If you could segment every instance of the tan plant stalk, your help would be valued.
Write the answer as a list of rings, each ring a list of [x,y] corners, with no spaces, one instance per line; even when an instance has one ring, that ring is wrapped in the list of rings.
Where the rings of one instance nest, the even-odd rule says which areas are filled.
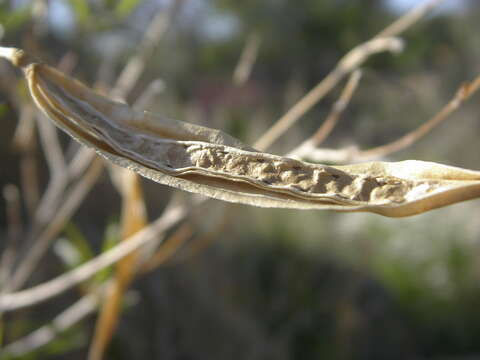
[[[427,0],[422,2],[413,8],[377,34],[375,37],[386,37],[395,36],[409,29],[413,25],[424,17],[446,0]]]
[[[392,37],[386,38],[382,37],[370,40],[356,47],[350,51],[340,60],[335,68],[319,83],[300,100],[255,142],[254,147],[261,150],[266,150],[284,133],[292,126],[308,111],[328,93],[347,75],[359,67],[371,56],[377,53],[388,51],[393,52],[398,52],[402,50],[403,44],[400,39]]]
[[[278,120],[255,142],[254,147],[261,150],[266,150],[286,131],[317,103],[346,75],[357,68],[370,56],[378,52],[387,51],[391,51],[395,52],[401,50],[400,45],[381,39],[388,39],[399,35],[408,29],[445,0],[428,0],[416,6],[393,23],[374,36],[371,40],[359,45],[347,53],[340,61],[331,73],[330,73],[303,97]]]
[[[236,86],[241,86],[245,84],[249,79],[255,62],[257,58],[261,43],[261,38],[259,34],[254,32],[248,36],[244,47],[242,51],[237,64],[233,73],[232,83]]]
[[[124,293],[128,287],[134,276],[137,265],[137,250],[126,256],[117,263],[115,276],[112,282],[107,288],[106,296],[101,307],[88,357],[89,360],[101,360],[112,337],[119,320],[122,298]],[[122,241],[126,241],[133,235],[145,227],[148,221],[147,219],[145,203],[140,181],[138,175],[127,170],[123,170],[122,217],[121,221],[122,231]]]
[[[31,288],[12,293],[0,295],[0,311],[10,311],[34,305],[45,301],[74,287],[78,284],[88,279],[104,268],[113,264],[148,243],[155,240],[158,235],[178,222],[187,214],[187,209],[180,207],[172,207],[159,218],[137,233],[127,240],[120,243],[113,248],[103,253],[72,270],[61,275],[54,279]]]
[[[301,158],[306,157],[311,150],[319,146],[330,134],[338,122],[342,114],[348,105],[357,87],[362,74],[360,70],[355,70],[350,76],[348,81],[339,98],[334,104],[324,123],[319,127],[315,133],[301,144],[294,150],[287,154],[286,156],[296,156]]]
[[[39,328],[25,336],[9,344],[2,349],[2,355],[0,355],[0,360],[3,356],[10,357],[19,357],[24,356],[54,340],[58,336],[78,323],[97,309],[101,296],[101,289],[83,296],[73,304],[63,311],[58,314],[51,322]]]
[[[315,148],[312,146],[298,147],[289,154],[312,161],[319,162],[327,162],[342,163],[366,161],[383,158],[391,154],[402,150],[408,148],[428,134],[436,127],[447,119],[465,102],[475,93],[477,92],[480,86],[480,74],[472,82],[464,84],[459,88],[453,98],[437,113],[431,118],[417,128],[401,137],[389,143],[380,146],[365,150],[360,150],[354,147],[335,150],[336,149],[327,149]]]
[[[165,34],[182,5],[184,0],[174,0],[167,10],[158,12],[153,19],[146,30],[137,50],[135,55],[131,57],[129,61],[119,76],[111,93],[111,97],[124,99],[131,91],[137,82],[143,71],[157,44]]]
[[[183,0],[175,0],[169,9],[156,15],[143,37],[136,55],[132,57],[123,70],[112,93],[118,97],[125,97],[138,80],[155,45],[164,34],[171,22],[170,17],[178,12]],[[35,211],[34,223],[28,239],[36,238],[45,224],[51,222],[51,218],[43,216],[45,207],[49,211],[58,208],[60,199],[64,196],[64,192],[68,179],[76,179],[90,164],[94,157],[94,152],[89,149],[81,148],[69,165],[67,176],[62,172],[56,172],[65,176],[55,176],[48,188],[42,200],[42,206]],[[20,267],[14,276],[15,284],[9,284],[7,288],[14,290],[22,286],[31,274],[32,270],[48,248],[53,238],[46,238],[42,236],[40,241],[35,242],[33,251],[27,253],[27,258],[22,260]],[[37,175],[31,172],[35,170],[35,160],[33,156],[27,156],[22,163],[23,178],[27,180],[26,186],[30,192],[39,186],[31,186]],[[61,60],[70,70],[74,63],[69,55]],[[8,56],[3,47],[0,56]],[[78,204],[83,200],[77,198]],[[30,141],[27,146],[35,143]],[[33,193],[29,198],[34,199]],[[42,234],[49,233],[45,230]],[[69,220],[65,218],[63,222]],[[30,272],[25,271],[30,268]],[[59,217],[58,213],[54,216]]]
[[[68,220],[81,203],[85,196],[90,190],[100,175],[103,168],[103,164],[102,160],[97,158],[91,165],[89,169],[82,178],[78,180],[74,187],[70,190],[69,195],[65,198],[67,199],[58,210],[52,220],[36,239],[36,241],[14,273],[7,287],[9,290],[18,288],[28,277],[32,273],[41,257],[53,238],[63,229]]]
[[[437,126],[445,120],[476,92],[477,92],[480,86],[480,74],[472,82],[462,85],[457,91],[455,95],[446,106],[441,109],[436,115],[413,131],[388,144],[387,144],[360,152],[359,156],[365,159],[369,159],[383,157],[389,154],[405,149],[422,138]]]
[[[193,231],[192,226],[188,223],[184,223],[172,234],[168,237],[154,254],[142,265],[141,270],[143,272],[149,272],[153,270],[163,264],[175,254],[176,254],[179,249],[186,241],[189,238],[193,235]]]
[[[11,273],[16,250],[17,243],[23,231],[23,227],[21,213],[21,202],[19,190],[14,184],[7,184],[3,189],[3,196],[6,204],[7,226],[7,234],[2,255],[0,258],[0,291],[2,290],[8,279]]]
[[[20,154],[20,174],[22,193],[26,206],[26,208],[30,218],[33,218],[36,209],[40,198],[38,175],[38,166],[35,154],[36,153],[37,143],[35,135],[34,107],[31,105],[25,105],[20,107],[20,112],[18,124],[12,142],[14,147]]]

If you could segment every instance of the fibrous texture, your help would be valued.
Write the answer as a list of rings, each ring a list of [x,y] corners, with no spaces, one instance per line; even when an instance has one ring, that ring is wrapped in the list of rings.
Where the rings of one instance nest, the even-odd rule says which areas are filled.
[[[116,164],[130,169],[157,182],[195,193],[226,201],[257,206],[303,209],[328,209],[342,211],[368,211],[392,217],[413,215],[442,206],[480,196],[480,172],[414,160],[394,163],[376,162],[343,166],[325,166],[260,152],[221,131],[170,119],[147,112],[137,111],[122,103],[114,101],[96,93],[81,83],[68,77],[48,66],[30,60],[22,51],[13,49],[10,58],[13,63],[23,68],[34,100],[38,107],[61,128],[83,144],[93,148],[101,155]]]

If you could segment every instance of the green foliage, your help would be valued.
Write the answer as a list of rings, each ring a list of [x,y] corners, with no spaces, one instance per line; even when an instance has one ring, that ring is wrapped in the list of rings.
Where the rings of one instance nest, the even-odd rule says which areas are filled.
[[[115,12],[118,17],[123,18],[129,15],[138,5],[140,1],[141,0],[120,0],[115,7]]]
[[[16,31],[27,22],[31,19],[31,4],[27,4],[14,10],[10,9],[10,6],[5,2],[2,4],[0,4],[0,24],[4,27],[6,31],[10,31],[12,32]]]
[[[65,234],[69,240],[71,244],[75,249],[79,255],[78,259],[80,260],[74,265],[77,266],[85,262],[94,257],[94,254],[87,239],[81,232],[73,223],[69,223],[65,229]]]
[[[101,251],[102,253],[110,249],[118,243],[120,238],[120,233],[119,226],[118,222],[111,221],[107,226],[103,237]],[[99,284],[103,283],[112,275],[113,271],[113,266],[110,266],[103,269],[99,272],[96,275],[93,279],[93,283]]]
[[[71,5],[77,20],[80,24],[85,25],[89,24],[92,16],[91,10],[88,1],[78,0],[68,0]]]

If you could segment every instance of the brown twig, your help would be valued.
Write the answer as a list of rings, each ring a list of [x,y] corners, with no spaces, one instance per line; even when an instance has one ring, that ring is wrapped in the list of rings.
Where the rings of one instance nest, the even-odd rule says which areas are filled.
[[[92,343],[89,349],[88,360],[101,360],[110,342],[116,328],[120,314],[121,304],[124,293],[127,289],[135,274],[138,257],[138,251],[134,251],[117,262],[115,276],[111,283],[107,289],[107,295],[103,301],[94,332]],[[121,221],[122,231],[122,241],[128,241],[136,233],[146,226],[147,221],[146,207],[140,180],[139,175],[126,169],[122,169],[123,179],[122,183],[123,187],[122,192],[122,217]]]
[[[342,163],[364,161],[381,158],[409,147],[429,133],[437,126],[444,121],[474,94],[480,88],[480,74],[470,83],[462,85],[457,91],[454,97],[434,116],[414,130],[394,141],[384,145],[365,150],[360,150],[355,147],[346,148],[337,150],[331,149],[313,149],[309,152],[302,152],[302,157],[312,161]]]
[[[436,115],[413,131],[390,143],[364,151],[359,152],[358,157],[365,159],[369,159],[383,157],[395,152],[405,149],[425,136],[434,128],[444,121],[477,91],[480,86],[480,74],[470,83],[465,84],[460,87],[453,98]]]
[[[93,149],[82,146],[81,145],[75,154],[71,161],[69,162],[67,172],[68,170],[68,177],[70,180],[76,179],[84,173],[91,163],[96,156],[96,154]]]
[[[255,62],[257,58],[261,43],[261,38],[258,33],[254,32],[249,35],[247,39],[244,47],[242,51],[237,64],[233,73],[233,84],[236,86],[241,86],[245,84],[249,79]]]
[[[36,157],[37,149],[37,143],[35,135],[34,107],[30,104],[20,105],[20,112],[19,121],[12,140],[13,145],[20,153],[20,174],[22,193],[26,208],[30,218],[33,218],[40,197],[38,175],[38,166]]]
[[[171,235],[166,239],[160,247],[141,267],[141,271],[146,273],[151,271],[163,264],[172,257],[185,242],[189,238],[193,235],[193,231],[192,226],[188,223],[186,223],[181,226]]]
[[[7,226],[7,234],[0,262],[0,290],[3,287],[10,275],[14,261],[16,249],[16,244],[19,239],[22,232],[21,207],[19,190],[14,184],[8,184],[3,189],[3,195],[6,204]]]
[[[396,36],[403,32],[409,28],[429,13],[436,7],[440,5],[445,0],[428,0],[421,4],[418,5],[384,29],[375,36],[375,38]]]
[[[371,56],[377,53],[386,51],[397,52],[401,50],[404,44],[397,38],[375,38],[354,48],[345,55],[339,62],[333,71],[331,72],[299,101],[255,142],[254,147],[260,150],[265,150],[271,145],[286,131],[330,91],[340,81],[347,75],[359,67]]]
[[[232,206],[226,205],[221,214],[220,217],[216,222],[212,229],[211,229],[205,233],[198,236],[190,241],[189,246],[184,250],[186,250],[182,255],[178,257],[176,262],[186,261],[196,256],[216,239],[219,238],[219,234],[224,234],[227,227],[230,224],[232,211]]]
[[[56,205],[59,201],[59,197],[63,196],[63,192],[68,183],[68,176],[66,163],[59,140],[57,130],[51,122],[43,116],[39,115],[37,123],[38,127],[42,146],[47,162],[49,169],[50,179],[49,183],[35,212],[35,217],[34,222],[36,226],[40,227],[47,223],[53,216],[57,209]]]
[[[22,290],[17,292],[0,295],[0,311],[10,311],[34,305],[43,302],[68,290],[91,277],[99,271],[108,266],[118,261],[132,252],[153,240],[161,233],[175,224],[184,218],[188,211],[185,207],[172,207],[169,211],[165,211],[160,218],[134,235],[129,239],[120,243],[111,249],[103,253],[72,270],[61,275],[54,279],[28,289]]]
[[[156,79],[151,82],[134,103],[134,108],[136,108],[144,110],[149,108],[153,103],[155,98],[162,93],[165,89],[165,83],[160,79]]]
[[[360,70],[355,70],[351,75],[344,89],[341,94],[339,99],[335,102],[332,108],[330,113],[321,127],[312,135],[311,139],[312,143],[315,147],[322,143],[330,134],[333,129],[336,125],[341,115],[345,110],[349,103],[357,87],[362,74]]]
[[[148,59],[152,52],[155,44],[164,33],[168,27],[171,15],[177,11],[182,0],[175,0],[170,9],[166,12],[160,13],[153,21],[146,33],[139,47],[138,55],[134,56],[124,69],[113,91],[116,96],[123,97],[132,89],[144,68],[146,59]],[[80,149],[68,169],[68,178],[64,178],[62,182],[56,181],[54,189],[56,193],[47,192],[50,198],[48,209],[56,209],[58,204],[58,199],[62,198],[63,191],[66,187],[67,183],[66,179],[73,179],[92,161],[94,154],[92,151]],[[56,233],[60,230],[51,231],[52,228],[51,223],[58,223],[56,222],[50,222],[48,216],[44,217],[40,216],[30,238],[35,238],[38,233],[44,224],[50,223],[50,226],[42,233],[41,237],[42,241],[36,241],[34,247],[36,251],[27,253],[27,258],[31,259],[35,258],[35,264],[39,261],[44,252],[47,250],[52,239],[48,239],[44,234],[51,234]],[[29,274],[24,270],[18,275],[14,274],[15,283],[7,287],[10,289],[16,289],[29,277],[34,265],[26,264],[22,262],[18,269],[30,269]],[[0,56],[8,58],[12,57],[12,50],[7,48],[1,48]],[[77,208],[82,199],[77,199],[78,202],[75,207]],[[56,218],[61,212],[57,212]],[[64,218],[60,223],[68,219]]]
[[[65,201],[45,228],[35,241],[18,267],[11,279],[10,283],[7,288],[11,291],[11,289],[17,289],[25,282],[36,267],[38,263],[53,239],[63,228],[65,224],[79,206],[98,178],[103,168],[103,160],[97,157],[85,174],[75,185],[71,190],[69,194],[65,196]]]
[[[40,139],[50,173],[50,181],[39,203],[30,217],[34,219],[27,239],[27,243],[25,246],[29,247],[31,242],[39,233],[53,218],[63,195],[69,179],[65,160],[61,146],[59,142],[57,130],[47,119],[39,115],[37,123],[40,135]],[[67,53],[59,62],[58,67],[67,72],[71,72],[76,63],[76,57],[71,53]],[[25,135],[27,131],[19,129],[14,140],[16,145],[24,148],[26,140]],[[28,105],[24,107],[29,115],[28,119],[33,123],[34,114],[32,106]],[[5,286],[11,290],[15,287],[11,284]],[[44,252],[48,249],[48,245],[41,250]],[[26,280],[30,274],[24,274]],[[17,286],[21,286],[23,282],[19,282]],[[44,254],[38,254],[39,259]],[[37,248],[37,242],[33,247]],[[31,177],[35,179],[36,175]],[[30,182],[37,180],[28,180]]]
[[[272,144],[302,116],[324,97],[345,75],[359,67],[365,58],[360,61],[355,56],[364,49],[368,49],[369,45],[375,44],[375,40],[387,39],[392,37],[397,36],[412,26],[442,2],[444,0],[429,0],[422,4],[418,5],[398,19],[376,35],[369,41],[358,46],[345,55],[340,62],[344,62],[346,66],[342,70],[340,64],[315,87],[298,102],[268,130],[257,141],[253,146],[261,150],[265,150]],[[392,50],[386,48],[376,51]],[[374,52],[370,51],[367,55],[371,56]],[[355,60],[356,64],[352,63],[348,63]]]
[[[2,349],[2,356],[20,357],[28,354],[36,350],[49,343],[62,333],[78,323],[87,316],[95,311],[98,306],[100,296],[102,295],[97,293],[90,293],[84,296],[59,314],[48,324],[41,327],[27,335],[9,344]]]
[[[290,152],[287,156],[293,156],[302,157],[323,142],[329,135],[338,122],[341,115],[348,105],[357,87],[362,74],[360,70],[355,70],[351,75],[338,100],[334,104],[329,114],[324,122],[315,133],[296,148]]]
[[[119,76],[115,85],[111,93],[111,97],[123,99],[131,92],[145,68],[147,62],[152,55],[155,47],[162,38],[168,29],[174,16],[179,10],[184,0],[174,0],[168,9],[157,13],[146,30],[144,35],[136,52],[131,58]]]

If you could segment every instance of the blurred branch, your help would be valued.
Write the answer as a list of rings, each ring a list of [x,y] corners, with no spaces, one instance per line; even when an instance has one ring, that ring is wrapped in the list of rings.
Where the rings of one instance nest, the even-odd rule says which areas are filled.
[[[334,70],[328,74],[325,78],[310,91],[256,141],[253,147],[261,150],[265,150],[272,144],[287,130],[319,101],[340,81],[348,74],[356,69],[368,59],[372,55],[383,51],[397,52],[401,51],[403,47],[403,42],[397,38],[375,38],[356,47],[347,53],[338,63]]]
[[[374,44],[379,45],[374,41],[383,39],[385,40],[398,35],[412,26],[434,8],[440,4],[443,0],[428,0],[425,3],[418,5],[398,19],[379,33],[369,41],[358,46],[353,49],[342,58],[336,68],[298,102],[268,130],[258,139],[254,146],[260,150],[265,150],[271,145],[286,131],[329,92],[345,75],[359,67],[367,58],[377,52],[388,50],[391,51],[400,51],[399,44],[390,48],[385,44],[383,50],[380,46],[375,52],[373,49],[367,50]]]
[[[439,6],[445,0],[428,0],[423,3],[416,6],[411,10],[384,29],[375,36],[375,38],[384,37],[389,37],[398,35],[406,30],[411,27],[422,18],[432,11],[435,7]]]
[[[46,158],[50,173],[52,177],[64,176],[66,172],[66,165],[61,146],[59,140],[56,128],[50,120],[43,116],[42,115],[38,122],[38,126],[42,145]]]
[[[179,262],[186,261],[196,256],[222,234],[225,234],[225,230],[231,222],[232,218],[232,207],[228,205],[223,209],[219,219],[217,219],[212,229],[211,229],[205,233],[198,236],[190,241],[183,254],[177,258],[175,262]]]
[[[18,188],[12,184],[8,184],[3,189],[3,195],[6,204],[7,226],[7,234],[0,262],[0,290],[7,281],[7,280],[10,275],[14,261],[16,248],[16,244],[19,239],[22,232],[21,207],[20,196]]]
[[[95,311],[98,305],[100,294],[96,293],[91,293],[84,296],[79,300],[56,316],[51,323],[43,326],[24,337],[6,346],[2,350],[2,355],[0,359],[4,356],[19,357],[26,355],[35,350],[36,350],[52,341],[59,335],[72,327],[78,323],[84,318]]]
[[[110,342],[116,328],[120,314],[121,304],[123,295],[135,275],[138,251],[134,251],[117,262],[115,276],[111,283],[107,288],[107,294],[101,308],[99,317],[97,321],[93,337],[88,356],[88,360],[101,360]],[[122,241],[129,241],[133,235],[145,227],[148,221],[147,218],[145,202],[140,180],[139,175],[127,169],[122,169],[122,217],[121,221],[122,231]]]
[[[77,178],[82,175],[89,166],[92,161],[96,156],[96,154],[94,150],[90,148],[84,146],[80,146],[80,147],[75,155],[69,163],[68,168],[68,177],[70,181]]]
[[[9,291],[19,288],[28,278],[37,266],[42,256],[54,238],[63,228],[66,223],[81,203],[92,187],[101,173],[103,166],[103,160],[97,157],[83,177],[79,179],[70,192],[65,196],[64,201],[60,208],[55,212],[54,216],[40,235],[35,240],[22,261],[19,265],[12,278],[8,287]]]
[[[59,142],[58,133],[52,122],[44,116],[39,114],[37,123],[38,127],[43,151],[44,151],[49,169],[50,179],[48,186],[43,195],[40,203],[35,213],[35,218],[34,223],[43,225],[49,221],[57,210],[56,205],[68,182],[68,176],[66,164],[61,146]]]
[[[360,70],[355,70],[351,75],[338,100],[334,104],[329,114],[324,122],[315,133],[296,148],[290,152],[287,156],[293,156],[302,157],[310,151],[315,148],[327,138],[338,122],[341,115],[348,105],[357,87],[362,74]]]
[[[33,21],[33,32],[38,39],[45,35],[48,30],[48,20],[49,4],[47,0],[33,0],[31,9]]]
[[[329,162],[342,163],[364,161],[380,158],[407,148],[422,138],[430,132],[437,126],[444,121],[478,90],[480,86],[480,74],[470,83],[462,85],[457,91],[455,95],[438,113],[416,129],[390,143],[362,151],[355,147],[346,148],[337,150],[313,148],[309,151],[302,151],[303,158],[318,162]]]
[[[131,57],[129,61],[119,76],[115,85],[111,93],[111,97],[124,99],[129,92],[133,89],[144,69],[148,60],[153,54],[155,47],[165,34],[173,19],[179,10],[181,5],[183,4],[183,0],[174,0],[166,11],[162,11],[157,13],[146,30],[137,50],[135,55]]]
[[[457,91],[455,95],[448,104],[443,107],[436,115],[415,130],[388,144],[360,152],[359,156],[365,159],[379,158],[404,149],[410,146],[429,133],[434,128],[444,121],[477,91],[480,86],[480,74],[470,83],[462,85]]]
[[[86,181],[78,181],[70,199],[54,215],[53,211],[58,208],[59,199],[63,197],[68,180],[73,179],[80,175],[93,159],[94,153],[90,150],[80,149],[68,167],[67,177],[64,171],[57,171],[59,160],[59,146],[47,140],[43,142],[47,153],[47,159],[54,174],[61,174],[49,185],[52,185],[46,193],[42,205],[38,210],[34,228],[31,234],[31,238],[35,238],[39,230],[48,223],[47,227],[36,240],[34,244],[20,264],[11,281],[7,287],[10,291],[19,288],[28,278],[55,236],[74,211],[78,207],[100,172],[90,171],[82,178]],[[154,46],[166,31],[173,15],[177,12],[182,0],[174,0],[171,7],[166,11],[157,14],[147,30],[135,56],[127,64],[119,78],[113,92],[117,97],[124,97],[134,86],[145,66],[146,61],[153,52]],[[2,49],[0,56],[8,58],[12,49]],[[43,138],[51,137],[46,126],[43,131]],[[98,169],[97,165],[92,164],[90,169]]]
[[[14,134],[12,142],[15,148],[19,150],[20,154],[20,174],[22,193],[29,216],[33,218],[40,197],[39,193],[38,170],[36,155],[37,145],[35,134],[34,108],[32,104],[26,104],[19,107],[20,114],[18,124]]]
[[[233,84],[236,86],[241,86],[245,84],[248,80],[251,74],[252,69],[255,62],[256,61],[261,43],[261,38],[258,33],[254,32],[249,35],[247,39],[244,47],[242,51],[238,62],[235,68],[233,75]]]
[[[93,259],[68,272],[61,275],[54,279],[39,285],[18,292],[0,295],[0,311],[10,311],[34,305],[43,302],[68,290],[80,283],[86,280],[102,269],[116,262],[151,241],[155,240],[156,236],[184,218],[188,211],[187,207],[180,207],[172,207],[165,211],[160,218],[134,235],[126,241],[124,241]]]
[[[150,107],[156,97],[162,93],[165,89],[165,84],[162,79],[157,79],[152,81],[135,102],[133,106],[138,109],[146,110]]]
[[[39,114],[37,122],[42,146],[49,169],[50,176],[50,180],[39,204],[32,215],[33,221],[25,246],[30,247],[33,240],[47,223],[52,223],[51,221],[57,211],[69,179],[65,160],[58,136],[57,130],[49,120]],[[59,62],[58,67],[67,73],[71,72],[76,63],[76,58],[73,53],[68,53],[63,56]],[[29,140],[25,135],[29,133],[18,126],[19,128],[15,135],[14,141],[17,146],[30,146],[25,144]],[[48,247],[51,240],[47,240],[47,246],[41,247],[37,241],[32,247],[40,253],[33,252],[39,260]],[[27,120],[31,123],[35,123],[33,120],[34,115],[32,106],[28,105],[21,108],[27,109]],[[17,283],[19,287],[30,275],[30,273],[24,273],[25,279]],[[13,290],[13,284],[7,284],[6,288]],[[14,274],[12,280],[17,276]],[[29,136],[33,138],[33,133]],[[30,255],[29,251],[26,258]],[[28,267],[22,264],[19,268],[23,266]],[[31,177],[35,179],[36,175]],[[33,127],[31,124],[32,131],[33,132]]]
[[[149,272],[153,270],[159,266],[163,264],[175,254],[180,247],[184,244],[187,239],[193,235],[193,230],[191,224],[185,223],[176,230],[176,231],[167,238],[156,252],[149,258],[147,262],[142,265],[141,270],[143,272]]]

